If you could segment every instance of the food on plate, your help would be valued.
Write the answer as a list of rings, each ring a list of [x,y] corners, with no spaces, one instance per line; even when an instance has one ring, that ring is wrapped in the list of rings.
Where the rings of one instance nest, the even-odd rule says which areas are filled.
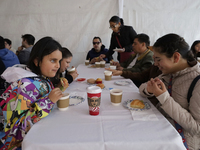
[[[102,83],[102,79],[101,78],[97,78],[95,82],[98,83],[96,84]]]
[[[143,109],[145,106],[143,101],[136,99],[134,100],[130,103],[130,107],[135,108]]]
[[[81,82],[87,80],[84,78],[81,78],[77,79],[77,81]]]
[[[68,81],[66,78],[62,77],[60,79],[61,86],[60,84],[60,89],[63,93],[67,88],[69,86]]]
[[[87,82],[90,84],[95,84],[96,83],[95,79],[91,78],[86,80],[88,81]]]
[[[96,68],[96,65],[92,65],[89,67],[93,68]]]
[[[105,87],[103,83],[100,83],[95,86],[98,86],[102,89]]]

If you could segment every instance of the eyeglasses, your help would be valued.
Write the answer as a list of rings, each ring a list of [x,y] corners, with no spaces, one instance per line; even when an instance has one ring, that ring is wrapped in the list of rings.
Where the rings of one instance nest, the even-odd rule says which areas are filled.
[[[98,45],[101,43],[99,42],[93,42],[93,45],[97,44]]]
[[[116,25],[113,25],[108,28],[113,29],[117,27],[117,23]]]

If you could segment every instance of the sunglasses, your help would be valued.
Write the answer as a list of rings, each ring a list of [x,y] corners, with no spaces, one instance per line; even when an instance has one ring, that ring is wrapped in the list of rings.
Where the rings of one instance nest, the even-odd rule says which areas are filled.
[[[97,44],[98,45],[101,43],[99,42],[93,42],[93,45]]]

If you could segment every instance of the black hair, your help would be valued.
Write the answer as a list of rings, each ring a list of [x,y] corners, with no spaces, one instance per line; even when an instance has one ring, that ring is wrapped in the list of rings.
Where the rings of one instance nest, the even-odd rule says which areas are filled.
[[[200,40],[195,40],[197,41],[194,41],[191,47],[191,49],[194,55],[196,55],[197,51],[196,53],[195,46],[200,43]]]
[[[4,39],[1,35],[0,38],[0,49],[4,49],[5,48],[5,44]]]
[[[11,40],[10,40],[6,38],[3,40],[10,46],[12,44]]]
[[[149,36],[143,33],[140,34],[137,34],[134,39],[136,39],[137,38],[140,43],[143,43],[143,41],[146,45],[147,48],[150,44],[150,40]]]
[[[102,44],[102,41],[100,37],[94,37],[93,40],[95,39],[99,39],[99,40]]]
[[[118,24],[120,22],[123,27],[124,23],[123,19],[118,17],[119,16],[115,16],[111,17],[112,18],[108,21],[110,22],[113,22]]]
[[[24,40],[26,40],[29,45],[34,45],[35,39],[35,37],[33,35],[29,34],[25,34],[24,36],[23,34],[21,38]]]
[[[166,57],[171,58],[175,52],[177,52],[181,54],[182,58],[187,60],[189,62],[195,61],[195,59],[193,53],[189,50],[189,46],[183,38],[176,34],[172,33],[165,35],[160,38],[153,44],[154,50],[158,51],[160,53],[164,54]]]
[[[37,42],[36,43],[33,47],[31,51],[29,60],[27,65],[29,69],[32,69],[30,70],[36,74],[41,75],[42,75],[41,72],[39,64],[42,60],[44,56],[48,55],[57,50],[60,50],[62,53],[61,49],[61,45],[51,37],[45,37],[41,39]],[[37,65],[35,65],[34,61],[35,61],[36,58],[38,63]]]
[[[66,48],[64,47],[62,47],[62,59],[65,58],[73,57],[72,53]]]

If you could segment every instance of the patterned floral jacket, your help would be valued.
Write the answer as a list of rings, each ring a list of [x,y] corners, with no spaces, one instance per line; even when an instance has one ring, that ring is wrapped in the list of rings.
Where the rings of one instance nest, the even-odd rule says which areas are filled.
[[[42,118],[46,117],[51,111],[54,105],[54,104],[48,97],[49,94],[54,87],[53,86],[49,79],[48,79],[41,77],[35,76],[37,77],[28,77],[20,79],[12,83],[0,97],[0,106],[2,111],[5,118],[4,123],[4,127],[5,135],[1,141],[4,141],[4,145],[6,149],[12,149],[16,147],[20,147],[23,139],[26,133],[29,131],[33,124],[37,122]]]

